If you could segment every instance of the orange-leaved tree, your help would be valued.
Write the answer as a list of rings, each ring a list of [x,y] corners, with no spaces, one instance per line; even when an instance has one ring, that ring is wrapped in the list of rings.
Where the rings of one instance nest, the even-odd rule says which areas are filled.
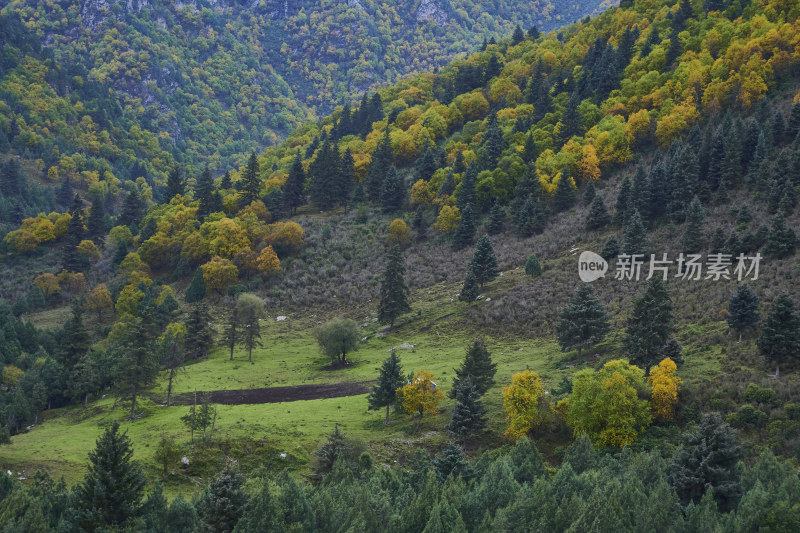
[[[414,415],[418,415],[417,424],[418,429],[424,413],[435,414],[438,412],[438,403],[444,399],[444,395],[434,381],[434,374],[423,369],[417,371],[410,383],[398,389],[398,397],[404,410],[408,413]]]

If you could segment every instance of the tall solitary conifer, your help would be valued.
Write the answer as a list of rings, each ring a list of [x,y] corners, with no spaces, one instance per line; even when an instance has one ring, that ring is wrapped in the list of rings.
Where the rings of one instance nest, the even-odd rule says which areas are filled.
[[[397,402],[397,390],[405,384],[406,380],[401,367],[399,358],[393,348],[390,355],[382,364],[377,382],[368,397],[369,409],[374,410],[386,407],[386,412],[385,425],[389,423],[389,408]]]
[[[411,311],[407,297],[408,289],[404,280],[405,266],[400,246],[396,245],[388,250],[386,257],[386,266],[382,277],[381,290],[381,299],[378,311],[378,318],[381,323],[389,324],[392,329],[397,317]]]

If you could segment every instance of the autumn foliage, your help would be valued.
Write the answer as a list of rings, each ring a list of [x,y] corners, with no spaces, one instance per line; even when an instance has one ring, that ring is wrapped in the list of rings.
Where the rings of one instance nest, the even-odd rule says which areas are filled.
[[[538,374],[530,370],[526,370],[512,375],[511,384],[502,390],[504,408],[506,412],[507,426],[505,433],[511,440],[515,441],[541,425],[544,421],[549,411],[549,405],[545,396],[542,381]]]
[[[651,402],[654,416],[662,420],[675,418],[675,409],[678,402],[678,391],[682,382],[681,378],[675,375],[677,367],[674,361],[669,358],[665,358],[657,365],[651,368],[648,382],[652,388],[651,395]]]

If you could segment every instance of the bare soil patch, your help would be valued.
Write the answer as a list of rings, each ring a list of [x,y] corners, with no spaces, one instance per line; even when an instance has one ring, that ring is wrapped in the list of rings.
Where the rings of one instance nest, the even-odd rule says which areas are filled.
[[[230,405],[257,404],[285,402],[343,397],[364,394],[370,391],[371,382],[339,382],[331,383],[235,390],[225,390],[207,391],[211,396],[211,403]],[[181,393],[172,397],[171,405],[191,405],[194,400],[194,393]],[[198,391],[198,401],[203,392]]]

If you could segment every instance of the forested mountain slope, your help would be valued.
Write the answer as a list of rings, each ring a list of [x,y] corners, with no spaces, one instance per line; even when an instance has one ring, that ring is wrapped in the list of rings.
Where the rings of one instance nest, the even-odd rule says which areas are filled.
[[[600,1],[564,2],[480,2],[436,0],[389,2],[274,0],[251,1],[223,0],[181,2],[170,0],[13,0],[4,7],[0,45],[5,47],[0,70],[1,120],[0,150],[37,160],[35,172],[53,183],[68,177],[78,186],[87,186],[98,180],[146,178],[150,183],[161,182],[172,167],[196,175],[206,163],[215,171],[243,162],[247,152],[277,143],[296,127],[375,86],[394,81],[404,75],[445,64],[452,57],[473,51],[483,38],[507,34],[517,24],[551,29],[607,7]]]

